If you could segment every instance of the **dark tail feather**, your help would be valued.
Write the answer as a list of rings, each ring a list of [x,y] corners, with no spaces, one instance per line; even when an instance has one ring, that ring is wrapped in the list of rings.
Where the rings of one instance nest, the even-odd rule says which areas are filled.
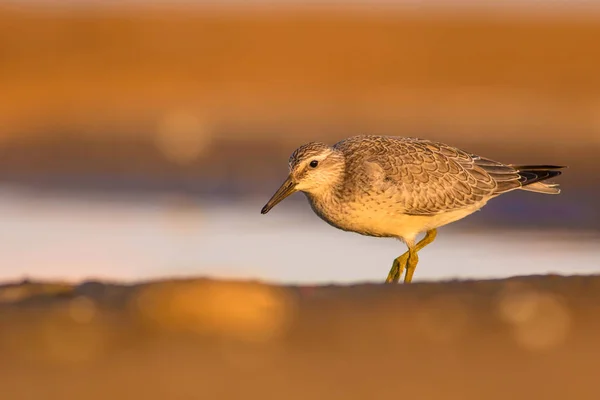
[[[546,183],[541,182],[558,176],[562,173],[561,169],[566,168],[565,166],[543,165],[511,165],[519,172],[519,180],[522,186],[522,189],[534,192],[550,194],[557,194],[561,192],[558,184]]]

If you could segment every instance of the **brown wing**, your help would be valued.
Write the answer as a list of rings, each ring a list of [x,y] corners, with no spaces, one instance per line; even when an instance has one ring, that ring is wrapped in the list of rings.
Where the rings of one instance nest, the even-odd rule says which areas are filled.
[[[437,142],[408,138],[381,138],[369,147],[371,155],[366,159],[364,164],[371,178],[371,188],[402,204],[407,214],[420,215],[433,215],[471,206],[507,191],[521,187],[518,171],[511,166],[480,157]]]

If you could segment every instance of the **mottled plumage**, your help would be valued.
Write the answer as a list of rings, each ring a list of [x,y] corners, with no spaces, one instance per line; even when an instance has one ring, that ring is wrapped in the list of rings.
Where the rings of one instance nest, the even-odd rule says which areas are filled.
[[[363,135],[345,139],[332,146],[317,142],[308,143],[295,150],[289,160],[290,175],[284,184],[263,209],[263,214],[288,195],[296,191],[303,191],[316,214],[331,225],[341,229],[371,236],[396,237],[407,243],[409,250],[415,246],[415,239],[419,233],[433,231],[437,228],[465,217],[484,206],[489,200],[503,193],[517,189],[521,189],[550,194],[559,194],[558,185],[545,183],[541,181],[560,175],[559,166],[521,166],[505,164],[481,157],[438,142],[414,138]]]

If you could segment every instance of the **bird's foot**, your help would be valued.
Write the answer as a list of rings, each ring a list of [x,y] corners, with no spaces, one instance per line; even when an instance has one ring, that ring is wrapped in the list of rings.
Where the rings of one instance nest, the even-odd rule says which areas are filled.
[[[405,270],[408,259],[409,253],[407,252],[400,256],[395,259],[386,279],[386,283],[397,283],[400,279]]]

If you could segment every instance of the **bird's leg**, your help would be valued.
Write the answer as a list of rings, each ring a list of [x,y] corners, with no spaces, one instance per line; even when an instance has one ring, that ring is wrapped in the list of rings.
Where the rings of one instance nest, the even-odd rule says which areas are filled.
[[[426,246],[434,241],[437,234],[437,229],[434,229],[427,231],[426,236],[412,249],[409,248],[409,256],[407,261],[406,272],[404,283],[411,283],[412,279],[414,273],[418,262],[418,257],[417,252]]]
[[[415,270],[418,263],[419,258],[417,253],[416,248],[409,248],[409,256],[407,261],[406,272],[405,276],[404,281],[405,284],[410,283]]]
[[[404,272],[408,258],[409,254],[408,251],[403,254],[395,259],[387,277],[386,283],[398,282],[400,278]]]
[[[412,250],[414,257],[411,257],[410,245],[409,250],[394,260],[394,262],[386,280],[386,283],[394,282],[398,282],[406,267],[405,283],[410,283],[415,269],[418,262],[418,257],[416,253],[426,246],[434,241],[437,234],[437,229],[432,229],[427,232],[424,238],[415,245]],[[411,262],[410,258],[414,258]]]

